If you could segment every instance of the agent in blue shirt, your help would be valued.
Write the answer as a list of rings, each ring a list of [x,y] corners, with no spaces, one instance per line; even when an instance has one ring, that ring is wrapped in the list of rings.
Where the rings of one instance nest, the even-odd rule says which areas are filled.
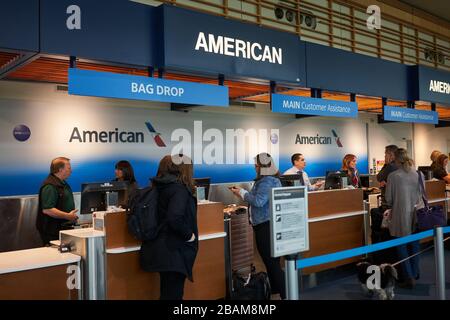
[[[250,218],[255,236],[257,248],[259,253],[262,258],[266,268],[271,286],[272,294],[280,294],[281,299],[285,299],[285,289],[284,274],[280,265],[280,258],[272,258],[270,250],[270,202],[271,188],[281,187],[281,183],[278,178],[279,172],[275,165],[271,156],[266,153],[259,153],[255,159],[255,168],[257,175],[254,185],[250,192],[238,187],[234,187],[230,188],[235,195],[240,197],[249,204],[249,210]]]

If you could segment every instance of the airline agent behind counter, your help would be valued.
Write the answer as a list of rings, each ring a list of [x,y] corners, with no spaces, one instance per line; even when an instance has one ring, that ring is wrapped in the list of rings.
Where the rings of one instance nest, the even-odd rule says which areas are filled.
[[[303,186],[307,186],[308,190],[308,191],[312,191],[319,190],[322,186],[324,184],[324,180],[320,180],[315,183],[316,184],[311,184],[308,175],[304,170],[306,166],[306,161],[304,156],[300,153],[296,153],[292,155],[291,160],[293,167],[292,167],[284,172],[283,175],[294,175],[299,174],[301,178],[300,183]]]

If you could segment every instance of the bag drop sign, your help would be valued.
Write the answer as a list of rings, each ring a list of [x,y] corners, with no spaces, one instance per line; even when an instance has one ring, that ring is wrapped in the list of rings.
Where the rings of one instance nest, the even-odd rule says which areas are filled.
[[[271,257],[277,257],[297,253],[309,250],[308,204],[307,197],[307,190],[305,186],[300,187],[297,186],[293,187],[272,188],[270,207],[271,209],[270,231],[271,229]]]
[[[100,72],[94,71],[69,68],[69,94],[78,95],[128,99],[190,104],[212,106],[228,107],[229,103],[228,96],[228,87],[216,85],[187,82],[140,76],[129,75],[106,72]]]

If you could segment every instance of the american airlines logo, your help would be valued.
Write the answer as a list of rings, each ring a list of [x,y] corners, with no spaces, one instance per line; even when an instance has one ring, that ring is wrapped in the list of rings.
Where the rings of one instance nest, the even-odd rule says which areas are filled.
[[[70,136],[69,141],[70,143],[74,142],[85,143],[145,143],[145,139],[144,132],[140,131],[134,131],[124,130],[117,128],[113,130],[108,131],[86,130],[82,130],[78,127],[74,127]],[[162,139],[160,133],[156,131],[150,122],[145,122],[145,124],[157,146],[160,147],[166,147],[166,145]]]
[[[153,138],[157,146],[162,147],[166,147],[165,143],[164,142],[161,137],[161,134],[155,131],[155,130],[150,122],[147,122],[145,123]]]
[[[331,130],[333,137],[329,136],[321,136],[318,134],[315,136],[302,136],[299,134],[297,134],[295,142],[295,144],[301,144],[322,145],[331,145],[334,138],[336,145],[340,148],[344,147],[343,146],[337,133],[334,129]]]

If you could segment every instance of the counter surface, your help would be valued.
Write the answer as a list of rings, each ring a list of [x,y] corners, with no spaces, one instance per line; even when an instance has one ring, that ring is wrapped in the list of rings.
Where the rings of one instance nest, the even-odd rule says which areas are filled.
[[[77,229],[60,231],[62,233],[70,235],[81,238],[87,238],[100,237],[104,237],[105,235],[106,234],[102,231],[98,231],[91,227],[92,228],[83,228]]]
[[[80,256],[69,253],[60,253],[57,248],[45,247],[32,249],[15,251],[0,253],[0,274],[4,274],[9,273],[29,270],[54,266],[80,262]]]
[[[106,250],[106,253],[116,254],[123,253],[131,252],[140,250],[141,246],[139,245],[140,246],[120,247]],[[200,235],[199,237],[199,241],[201,241],[219,238],[223,238],[227,237],[225,232],[221,233],[217,233],[208,235]]]

